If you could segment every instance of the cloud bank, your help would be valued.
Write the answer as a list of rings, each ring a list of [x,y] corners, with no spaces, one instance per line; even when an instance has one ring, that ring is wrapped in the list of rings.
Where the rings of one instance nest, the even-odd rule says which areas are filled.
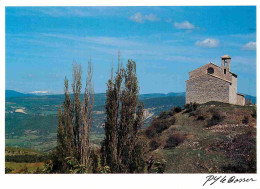
[[[191,30],[189,29],[193,29],[196,27],[194,25],[187,21],[185,21],[180,23],[176,22],[174,23],[174,27],[178,29],[186,29]]]
[[[243,46],[243,49],[246,50],[256,50],[256,42],[249,42]]]
[[[219,42],[217,39],[208,38],[206,39],[201,41],[197,41],[195,44],[196,46],[207,47],[211,48],[216,47],[218,46]]]
[[[161,19],[156,16],[157,15],[152,14],[144,15],[140,13],[135,13],[137,14],[132,15],[129,19],[135,22],[140,23],[144,23],[145,21],[156,22],[154,21],[158,21]]]

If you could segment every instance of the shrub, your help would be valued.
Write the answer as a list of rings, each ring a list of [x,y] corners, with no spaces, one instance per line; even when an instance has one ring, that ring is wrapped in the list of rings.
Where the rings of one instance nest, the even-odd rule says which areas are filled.
[[[171,124],[171,122],[167,120],[154,119],[150,125],[146,130],[145,132],[147,137],[150,138],[154,137],[156,134],[161,133],[165,130],[169,128]]]
[[[210,120],[208,120],[208,124],[207,125],[208,127],[216,125],[221,122],[224,118],[223,114],[222,116],[221,113],[217,110],[214,109],[210,110],[212,114],[212,116]]]
[[[242,121],[243,124],[248,124],[249,122],[249,118],[246,116],[244,116],[244,119]]]
[[[158,119],[166,119],[170,116],[169,115],[167,111],[163,111],[159,114]]]
[[[232,159],[232,163],[227,165],[227,166],[222,167],[223,172],[228,173],[256,173],[256,141],[255,134],[251,132],[248,132],[248,133],[237,136],[231,141],[228,141],[227,143],[222,150],[224,151],[228,158]]]
[[[253,109],[253,111],[251,115],[252,117],[256,119],[257,116],[256,109]]]
[[[164,173],[166,168],[166,162],[167,164],[166,160],[162,159],[163,160],[158,160],[154,163],[154,167],[152,171],[152,172],[157,173]]]
[[[185,105],[185,109],[186,109],[185,113],[189,113],[195,111],[197,109],[198,105],[196,102],[192,103],[193,102],[190,103]]]
[[[154,137],[156,133],[154,129],[150,128],[147,128],[145,132],[146,136],[149,138],[153,138]]]
[[[170,124],[170,125],[174,125],[176,121],[175,117],[173,117],[169,120]]]
[[[159,143],[154,140],[153,139],[150,143],[150,150],[153,151],[157,149],[160,145]]]
[[[165,159],[155,159],[153,156],[149,158],[146,163],[147,163],[147,169],[149,173],[164,173],[166,168],[166,165],[167,163]]]
[[[155,129],[156,133],[161,133],[165,130],[169,128],[170,124],[170,122],[165,120],[157,120],[153,122],[152,125]]]
[[[177,146],[184,141],[185,137],[183,135],[179,134],[173,134],[175,135],[171,135],[166,141],[166,146],[165,144],[164,148],[172,148]]]
[[[182,111],[182,108],[179,106],[178,106],[174,108],[174,110],[177,114],[178,113]]]
[[[202,121],[206,119],[205,118],[203,115],[199,115],[197,118],[198,121]]]
[[[173,107],[169,112],[169,115],[172,116],[173,116],[177,113],[181,112],[182,110],[182,108],[178,106],[177,107]]]
[[[6,167],[5,168],[5,173],[9,173],[13,171],[13,169]]]
[[[5,161],[8,162],[16,162],[18,163],[23,162],[30,163],[41,162],[46,161],[50,159],[49,155],[29,155],[25,154],[27,155],[6,155],[5,157]]]

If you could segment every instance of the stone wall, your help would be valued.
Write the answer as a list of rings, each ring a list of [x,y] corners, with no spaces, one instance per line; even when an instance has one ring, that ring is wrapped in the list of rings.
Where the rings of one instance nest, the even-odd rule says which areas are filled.
[[[229,92],[229,103],[232,104],[237,104],[237,77],[233,76],[232,77],[232,84],[230,85]]]
[[[215,77],[208,74],[199,77],[191,78],[189,78],[191,79],[186,81],[186,104],[191,102],[195,102],[200,104],[205,103],[209,101],[217,101],[229,103],[229,91],[230,83],[221,79]]]
[[[231,73],[227,71],[225,75],[224,73],[224,69],[212,63],[208,63],[210,64],[207,64],[190,72],[189,73],[189,77],[190,79],[202,76],[206,74],[207,74],[207,70],[210,66],[211,67],[214,69],[214,73],[213,74],[211,74],[215,76],[231,82],[232,80],[232,75]]]
[[[239,105],[244,106],[245,104],[245,97],[243,95],[237,94],[237,105]]]

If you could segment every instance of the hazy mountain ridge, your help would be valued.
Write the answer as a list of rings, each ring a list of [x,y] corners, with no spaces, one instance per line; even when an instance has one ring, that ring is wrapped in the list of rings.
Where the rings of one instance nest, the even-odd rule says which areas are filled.
[[[35,96],[31,94],[27,94],[19,92],[12,90],[5,90],[5,96],[6,98],[19,97],[33,96]]]

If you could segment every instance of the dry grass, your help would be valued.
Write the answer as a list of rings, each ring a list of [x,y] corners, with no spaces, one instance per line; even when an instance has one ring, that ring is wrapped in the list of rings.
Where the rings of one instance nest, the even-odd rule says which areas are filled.
[[[247,173],[256,172],[256,118],[251,114],[254,114],[255,107],[250,106],[239,106],[224,104],[210,104],[199,106],[195,111],[186,113],[184,111],[174,114],[175,124],[164,130],[149,141],[154,141],[153,144],[154,149],[151,149],[150,155],[159,159],[164,159],[167,161],[166,172],[167,173],[238,173],[242,172]],[[170,148],[163,148],[167,146],[167,140],[173,136],[179,136],[182,140],[176,145],[170,146]],[[222,118],[210,124],[212,126],[208,128],[209,120],[211,120],[214,115]],[[203,116],[204,119],[198,119],[199,116]],[[247,116],[247,122],[243,121]],[[166,121],[172,118],[170,118],[163,120]]]

